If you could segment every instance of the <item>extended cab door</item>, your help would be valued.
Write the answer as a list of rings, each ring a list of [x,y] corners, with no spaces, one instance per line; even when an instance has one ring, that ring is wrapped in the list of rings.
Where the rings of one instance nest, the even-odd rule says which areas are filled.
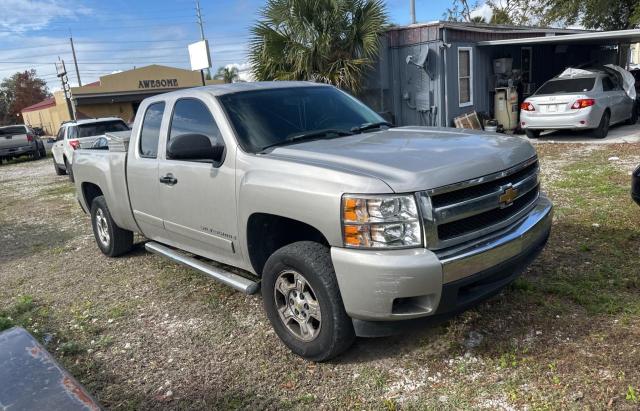
[[[144,235],[149,238],[159,241],[164,241],[164,228],[162,220],[162,206],[159,200],[158,159],[158,149],[161,131],[167,129],[162,127],[163,119],[166,103],[162,101],[150,103],[141,115],[144,116],[140,125],[132,131],[132,139],[128,154],[127,167],[127,181],[131,205],[136,222]]]
[[[160,202],[163,207],[163,218],[167,236],[170,240],[169,244],[202,256],[226,263],[234,263],[239,258],[236,253],[237,227],[235,200],[235,158],[227,154],[220,166],[209,162],[169,159],[165,148],[160,161],[159,175],[165,182],[160,185]],[[207,136],[213,144],[224,144],[228,149],[229,143],[225,144],[214,115],[216,107],[213,103],[194,98],[182,98],[175,101],[165,147],[168,147],[173,137],[183,134],[201,134]]]

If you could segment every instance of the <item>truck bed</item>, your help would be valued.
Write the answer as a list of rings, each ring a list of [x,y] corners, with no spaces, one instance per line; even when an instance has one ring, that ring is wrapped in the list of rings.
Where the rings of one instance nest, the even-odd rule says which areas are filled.
[[[90,213],[91,205],[87,200],[91,195],[91,190],[97,187],[104,197],[116,223],[121,227],[133,231],[138,231],[130,206],[126,175],[126,170],[128,143],[131,132],[108,133],[107,137],[109,141],[109,150],[97,150],[85,148],[80,148],[74,152],[73,165],[76,189],[76,195],[85,212]]]

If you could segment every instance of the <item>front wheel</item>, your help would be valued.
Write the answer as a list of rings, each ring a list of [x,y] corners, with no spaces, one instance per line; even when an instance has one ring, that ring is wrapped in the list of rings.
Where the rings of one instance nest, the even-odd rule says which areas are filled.
[[[261,289],[265,311],[276,333],[288,348],[296,354],[311,361],[326,361],[346,351],[352,344],[355,338],[355,334],[352,323],[344,308],[328,248],[322,244],[306,241],[302,241],[285,246],[276,251],[266,262],[263,272]]]
[[[133,232],[123,229],[116,225],[111,216],[105,200],[104,196],[98,196],[93,201],[91,207],[91,219],[94,236],[98,246],[103,253],[110,257],[115,257],[123,254],[131,250],[133,243]]]

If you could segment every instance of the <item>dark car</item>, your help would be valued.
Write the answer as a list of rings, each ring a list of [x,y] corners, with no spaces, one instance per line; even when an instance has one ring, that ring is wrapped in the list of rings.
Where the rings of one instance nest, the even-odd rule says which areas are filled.
[[[639,205],[640,205],[640,164],[634,171],[632,175],[632,190],[631,192],[633,200]]]

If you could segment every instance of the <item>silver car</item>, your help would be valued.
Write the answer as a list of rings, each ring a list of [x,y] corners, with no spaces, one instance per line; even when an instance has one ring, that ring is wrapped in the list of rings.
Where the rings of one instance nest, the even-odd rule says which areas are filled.
[[[524,100],[522,104],[520,117],[521,127],[529,138],[538,138],[542,130],[558,130],[562,129],[579,130],[591,129],[596,138],[603,138],[607,136],[610,125],[626,121],[630,124],[635,124],[637,120],[637,112],[634,101],[626,93],[623,89],[621,79],[612,74],[602,71],[593,71],[592,73],[563,78],[557,77],[545,83],[531,96]]]

